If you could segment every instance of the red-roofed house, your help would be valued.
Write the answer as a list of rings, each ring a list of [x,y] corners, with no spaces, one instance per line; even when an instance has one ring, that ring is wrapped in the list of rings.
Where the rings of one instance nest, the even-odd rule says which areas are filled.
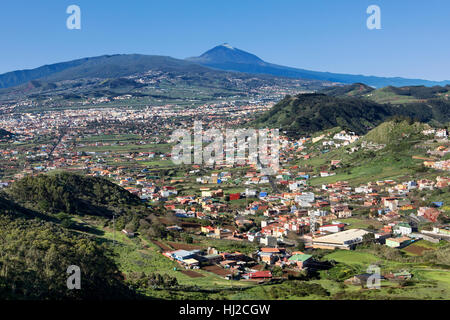
[[[244,278],[249,279],[268,279],[272,278],[272,275],[270,271],[269,270],[265,270],[263,271],[259,271],[251,273],[245,274],[243,276]]]

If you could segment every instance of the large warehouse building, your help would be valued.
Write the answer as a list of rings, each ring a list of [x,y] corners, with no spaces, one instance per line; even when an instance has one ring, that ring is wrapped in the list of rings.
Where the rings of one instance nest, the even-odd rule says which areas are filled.
[[[360,229],[352,229],[344,231],[335,233],[313,239],[312,243],[312,247],[318,249],[345,249],[349,250],[353,248],[357,244],[363,242],[363,236],[370,232]]]

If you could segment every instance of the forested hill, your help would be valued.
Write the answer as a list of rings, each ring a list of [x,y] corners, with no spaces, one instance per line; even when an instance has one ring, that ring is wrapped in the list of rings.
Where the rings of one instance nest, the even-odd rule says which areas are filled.
[[[0,286],[0,299],[5,300],[27,299],[38,300],[44,300],[87,299],[92,300],[132,298],[134,295],[125,285],[117,266],[109,256],[105,247],[87,238],[71,233],[57,225],[37,219],[14,218],[11,216],[0,213]],[[67,290],[67,267],[74,264],[80,267],[83,284],[82,290]]]
[[[128,299],[135,298],[136,294],[126,286],[123,278],[107,247],[89,236],[74,232],[51,220],[43,213],[25,208],[8,198],[6,194],[0,193],[0,300],[77,300]],[[82,281],[82,290],[67,290],[67,268],[72,265],[80,266]]]
[[[339,126],[360,134],[365,132],[382,122],[388,117],[392,115],[391,107],[385,105],[381,105],[370,101],[348,97],[344,98],[331,97],[323,94],[303,94],[294,97],[288,96],[278,103],[270,110],[258,118],[254,123],[257,127],[269,127],[280,128],[285,131],[290,135],[300,135],[307,134]]]
[[[396,105],[389,103],[381,104],[366,98],[343,96],[330,96],[320,93],[315,94],[301,94],[293,97],[287,96],[268,111],[258,117],[251,125],[262,127],[279,128],[291,136],[307,135],[315,132],[337,127],[352,131],[358,134],[364,134],[386,120],[397,116],[408,118],[422,122],[431,122],[436,125],[446,125],[450,118],[450,102],[443,99],[430,99],[423,102],[414,102]]]
[[[340,86],[333,86],[321,90],[318,92],[331,96],[347,96],[367,98],[368,99],[380,103],[385,103],[398,104],[418,102],[423,102],[430,99],[439,99],[444,101],[448,101],[450,94],[450,85],[429,87],[423,86],[409,86],[399,87],[389,86],[378,89],[375,89],[362,83],[355,83],[355,84]]]
[[[0,194],[0,299],[5,300],[29,299],[36,300],[68,300],[134,299],[140,297],[127,283],[115,259],[115,254],[108,239],[103,236],[105,231],[83,221],[95,221],[109,230],[114,226],[119,230],[126,228],[130,230],[150,233],[161,226],[147,222],[155,212],[143,205],[138,197],[105,179],[63,172],[59,172],[45,175],[28,176],[14,183]],[[75,265],[81,268],[82,290],[67,290],[67,267]],[[115,224],[111,223],[113,214],[116,215]]]
[[[112,217],[113,213],[119,214],[125,210],[127,206],[140,204],[139,198],[113,183],[105,179],[96,177],[86,177],[75,174],[62,172],[48,175],[28,176],[14,183],[8,191],[15,200],[26,205],[30,205],[44,212],[53,213],[57,213],[62,212],[70,214]]]
[[[320,90],[319,93],[322,93],[331,96],[349,96],[360,97],[368,94],[375,90],[375,89],[365,84],[361,83],[355,83],[353,84],[341,86],[333,86]]]

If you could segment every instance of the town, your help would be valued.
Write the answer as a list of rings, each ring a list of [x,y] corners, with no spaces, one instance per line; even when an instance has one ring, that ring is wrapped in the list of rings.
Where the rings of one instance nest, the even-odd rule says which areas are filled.
[[[174,270],[194,279],[204,277],[203,271],[230,281],[269,283],[277,279],[303,277],[330,269],[330,262],[319,258],[315,252],[346,250],[350,255],[361,246],[373,245],[388,247],[417,257],[450,240],[448,196],[441,198],[450,186],[450,169],[448,132],[444,129],[425,128],[421,133],[424,142],[417,147],[417,154],[408,156],[421,170],[409,178],[368,180],[359,184],[360,177],[349,181],[339,178],[348,176],[346,158],[362,152],[381,152],[387,145],[366,140],[353,132],[337,129],[298,138],[289,137],[282,132],[278,138],[280,168],[272,177],[263,172],[260,164],[248,158],[236,164],[219,161],[201,164],[175,165],[173,159],[171,133],[176,130],[192,128],[194,119],[203,122],[204,127],[222,130],[242,125],[253,118],[253,114],[270,109],[271,104],[242,107],[206,105],[192,111],[174,106],[154,107],[143,110],[98,108],[65,110],[39,113],[5,113],[1,115],[0,126],[7,133],[2,136],[2,169],[0,186],[6,188],[26,176],[66,171],[107,179],[140,198],[144,205],[163,209],[164,236],[149,239],[165,259],[177,265]],[[409,278],[413,274],[400,265],[386,270],[381,276],[385,281]],[[138,225],[128,225],[120,231],[126,238],[133,239],[139,236]],[[344,280],[351,284],[361,284],[367,275],[363,273]],[[221,242],[226,243],[231,250],[220,250]],[[240,147],[248,147],[248,141]]]

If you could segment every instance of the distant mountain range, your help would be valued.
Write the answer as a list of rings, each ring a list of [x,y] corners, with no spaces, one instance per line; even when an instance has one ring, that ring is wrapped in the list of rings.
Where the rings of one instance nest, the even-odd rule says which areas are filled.
[[[334,82],[348,84],[360,82],[373,87],[419,85],[429,86],[450,84],[450,80],[440,82],[417,79],[393,78],[320,72],[282,66],[266,62],[255,55],[233,47],[227,44],[222,44],[197,57],[182,60],[164,56],[131,54],[113,55],[107,55],[82,59],[42,66],[34,69],[13,71],[0,75],[0,88],[6,88],[15,87],[36,80],[50,82],[91,78],[98,78],[107,79],[125,77],[151,70],[157,70],[167,72],[175,72],[187,74],[194,73],[211,74],[226,71],[265,76],[271,76],[310,80],[326,83]]]
[[[89,99],[112,99],[116,105],[126,103],[130,99],[142,105],[172,103],[180,105],[197,105],[230,99],[238,104],[242,101],[270,101],[282,99],[280,92],[309,92],[319,90],[331,85],[331,83],[317,80],[305,80],[261,74],[256,75],[238,72],[232,72],[214,69],[189,61],[163,56],[128,54],[126,55],[111,55],[80,59],[46,66],[30,70],[15,71],[0,75],[0,103],[15,103],[22,100],[30,100],[20,109],[33,110],[42,110],[58,108],[72,103],[77,104]],[[125,95],[132,97],[122,101],[113,99]]]
[[[136,54],[125,54],[121,55],[107,55],[96,57],[86,58],[44,66],[35,69],[14,71],[0,75],[0,88],[7,88],[17,86],[33,80],[57,81],[70,80],[75,80],[85,78],[117,78],[145,72],[149,70],[176,71],[188,73],[191,72],[213,72],[208,68],[191,62],[164,56],[142,55]]]
[[[363,83],[378,88],[388,86],[403,86],[422,85],[429,86],[450,84],[450,80],[446,81],[433,81],[418,79],[409,79],[398,77],[382,77],[359,75],[342,74],[326,72],[320,72],[294,68],[274,64],[264,61],[255,55],[233,47],[227,44],[217,46],[198,57],[188,58],[187,60],[198,63],[205,66],[223,70],[259,74],[268,74],[278,76],[336,82],[347,84],[356,83]]]

